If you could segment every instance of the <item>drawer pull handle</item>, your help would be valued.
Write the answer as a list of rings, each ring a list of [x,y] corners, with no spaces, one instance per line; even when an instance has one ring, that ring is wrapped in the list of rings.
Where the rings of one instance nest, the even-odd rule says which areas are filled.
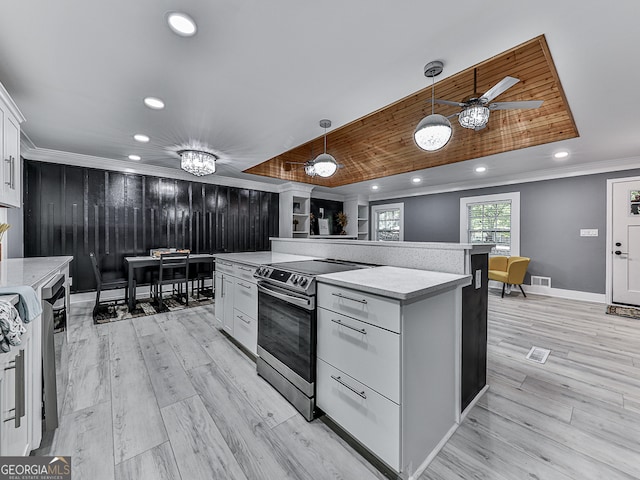
[[[245,319],[242,315],[238,315],[239,320],[240,319],[247,324],[248,324],[252,323],[250,321]]]
[[[243,287],[247,289],[251,289],[251,286],[243,284],[243,283],[238,282],[238,285]]]
[[[253,270],[252,268],[240,267],[239,268],[240,270],[252,272]]]
[[[353,301],[364,304],[367,304],[367,300],[365,299],[358,299],[346,296],[340,293],[332,293],[333,296],[337,296],[337,297]]]
[[[364,328],[360,329],[357,328],[344,323],[341,320],[337,319],[331,319],[331,321],[345,327],[365,335],[367,334],[366,330]]]
[[[350,390],[358,395],[364,399],[366,399],[367,398],[365,392],[366,391],[359,391],[353,387],[349,385],[341,379],[341,376],[337,376],[331,375],[332,380],[333,379]]]

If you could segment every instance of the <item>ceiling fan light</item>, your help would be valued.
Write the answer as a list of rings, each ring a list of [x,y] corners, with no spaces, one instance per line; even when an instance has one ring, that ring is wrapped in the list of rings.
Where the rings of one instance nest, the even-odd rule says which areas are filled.
[[[312,161],[310,161],[305,163],[304,168],[306,175],[313,177],[316,176],[315,166],[314,165]]]
[[[472,105],[465,108],[458,116],[459,123],[462,127],[470,129],[479,129],[484,127],[488,121],[490,112],[489,108],[483,105]]]
[[[198,176],[202,176],[215,173],[216,169],[215,161],[217,157],[211,153],[195,150],[185,150],[178,152],[181,158],[181,168],[189,173]]]
[[[322,153],[317,156],[313,161],[313,165],[314,173],[319,176],[325,178],[330,177],[335,174],[338,168],[338,165],[335,159],[332,155],[326,153]]]
[[[414,133],[414,139],[417,146],[426,151],[435,151],[444,147],[448,142],[452,135],[452,127],[450,121],[442,115],[438,114],[431,114],[420,121]]]

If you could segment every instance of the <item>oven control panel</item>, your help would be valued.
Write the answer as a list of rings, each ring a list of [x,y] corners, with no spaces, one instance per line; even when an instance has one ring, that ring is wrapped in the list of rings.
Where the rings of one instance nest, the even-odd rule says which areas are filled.
[[[309,290],[313,283],[313,276],[305,275],[267,266],[262,266],[257,269],[254,276],[259,279],[266,280],[277,285],[288,287],[298,291],[305,292]]]

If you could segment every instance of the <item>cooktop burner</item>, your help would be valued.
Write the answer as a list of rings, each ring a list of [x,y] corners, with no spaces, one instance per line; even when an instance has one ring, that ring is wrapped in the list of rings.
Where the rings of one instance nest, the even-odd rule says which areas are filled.
[[[325,274],[373,267],[378,265],[331,259],[318,259],[312,260],[286,262],[262,266],[258,268],[254,276],[260,280],[276,285],[297,291],[309,295],[315,295],[315,276]]]

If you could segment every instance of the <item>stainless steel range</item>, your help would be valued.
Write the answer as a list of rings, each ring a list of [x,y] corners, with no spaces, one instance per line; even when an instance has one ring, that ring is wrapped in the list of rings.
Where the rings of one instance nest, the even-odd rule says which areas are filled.
[[[314,418],[315,403],[316,349],[316,275],[371,267],[373,265],[361,264],[331,259],[290,262],[261,266],[254,275],[258,280],[258,347],[257,372],[280,392],[309,421]]]

